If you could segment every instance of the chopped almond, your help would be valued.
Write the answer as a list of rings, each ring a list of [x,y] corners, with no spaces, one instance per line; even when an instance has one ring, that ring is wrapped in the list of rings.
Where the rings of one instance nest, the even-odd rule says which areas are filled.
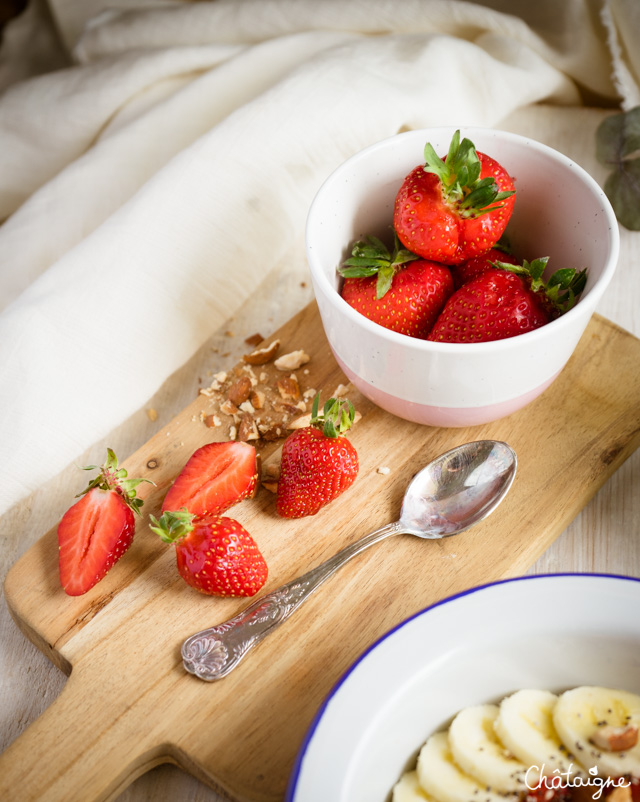
[[[237,435],[239,441],[246,442],[259,439],[260,435],[255,422],[250,414],[245,412],[241,417]]]
[[[280,439],[284,436],[284,432],[281,426],[273,425],[268,428],[261,430],[262,437],[265,441],[270,442]]]
[[[249,376],[242,376],[229,388],[228,395],[228,400],[239,407],[242,403],[248,399],[252,389],[251,380]]]
[[[262,409],[264,406],[265,398],[265,394],[260,391],[254,390],[250,395],[249,399],[254,409]]]
[[[261,365],[271,361],[275,356],[280,346],[280,340],[275,339],[269,346],[264,348],[255,350],[249,354],[243,356],[243,360],[247,363],[253,365]]]
[[[286,425],[289,430],[295,430],[305,428],[309,426],[311,422],[311,413],[300,415],[293,419]]]
[[[282,356],[275,360],[274,365],[278,370],[287,371],[295,370],[299,368],[304,364],[310,361],[310,357],[302,350],[297,350]]]
[[[220,405],[220,411],[227,415],[234,415],[238,413],[238,407],[231,401],[228,399]]]
[[[217,427],[221,425],[221,420],[217,415],[213,414],[209,414],[204,417],[204,422],[207,427],[212,428]]]
[[[254,347],[260,344],[264,339],[260,333],[256,333],[243,340],[248,345]]]
[[[631,724],[622,726],[605,725],[596,730],[591,739],[594,745],[603,750],[613,752],[625,751],[634,747],[638,742],[638,737],[639,731],[638,726]]]
[[[282,399],[286,401],[296,402],[300,397],[300,390],[298,380],[294,373],[288,376],[277,379],[276,385]]]
[[[278,483],[274,481],[263,481],[262,486],[267,490],[272,493],[277,493],[278,485]]]

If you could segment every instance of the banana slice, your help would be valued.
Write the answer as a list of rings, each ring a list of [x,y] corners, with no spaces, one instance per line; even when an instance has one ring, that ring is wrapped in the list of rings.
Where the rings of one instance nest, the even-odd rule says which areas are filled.
[[[454,719],[449,728],[449,745],[454,759],[460,768],[479,782],[497,791],[522,791],[525,787],[525,775],[528,767],[507,750],[496,734],[494,724],[499,712],[499,706],[488,704],[465,708]]]
[[[554,725],[564,744],[576,754],[579,762],[588,770],[596,766],[601,776],[618,777],[627,774],[640,776],[640,743],[638,737],[640,726],[640,696],[632,693],[600,687],[579,687],[561,694],[553,714]]]
[[[553,712],[558,700],[557,696],[549,691],[533,689],[519,690],[501,701],[498,715],[495,721],[495,732],[508,751],[528,767],[527,783],[537,782],[541,772],[548,776],[556,771],[564,773],[570,772],[573,777],[579,772],[575,759],[561,740],[555,729],[553,721]]]
[[[480,783],[464,772],[454,761],[449,745],[448,732],[439,732],[429,737],[419,754],[417,768],[419,784],[438,802],[486,802],[505,802],[505,799],[514,798],[504,793],[495,792],[484,784]]]
[[[416,771],[405,772],[395,786],[393,790],[392,802],[435,802],[421,787],[418,780],[418,776]]]

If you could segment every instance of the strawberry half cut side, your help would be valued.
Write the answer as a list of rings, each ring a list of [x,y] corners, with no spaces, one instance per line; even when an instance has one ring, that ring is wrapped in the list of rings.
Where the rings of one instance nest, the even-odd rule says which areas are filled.
[[[144,501],[136,496],[136,488],[142,482],[152,482],[146,479],[129,479],[125,469],[119,468],[116,456],[112,450],[108,448],[107,459],[99,473],[79,495],[80,500],[67,510],[58,525],[59,567],[61,585],[68,595],[82,595],[100,581],[131,545],[135,530],[134,512],[139,514]],[[89,466],[83,470],[95,470],[98,466]]]
[[[230,441],[208,444],[195,451],[182,470],[167,493],[162,505],[161,511],[186,509],[193,515],[220,514],[233,505],[252,495],[257,486],[258,476],[256,451],[249,443]]]

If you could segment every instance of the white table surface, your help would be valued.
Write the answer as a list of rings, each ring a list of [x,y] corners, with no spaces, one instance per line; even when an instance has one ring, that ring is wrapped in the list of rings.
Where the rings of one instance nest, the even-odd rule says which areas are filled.
[[[274,276],[268,277],[242,310],[222,325],[205,346],[176,374],[168,380],[146,406],[78,459],[78,464],[100,464],[108,444],[123,458],[132,453],[194,398],[198,390],[198,380],[235,363],[244,351],[244,338],[258,331],[267,336],[313,298],[305,268],[302,236]],[[564,571],[603,572],[640,576],[640,449],[621,467],[530,570],[532,574]],[[13,741],[60,693],[66,678],[16,629],[3,600],[0,606],[0,751]],[[534,107],[518,112],[497,126],[537,138],[573,157],[602,184],[607,171],[594,161],[594,133],[598,124],[611,110]],[[12,564],[44,533],[54,526],[69,504],[69,488],[77,484],[77,468],[71,466],[5,515],[0,522],[1,579]],[[621,231],[621,256],[616,274],[597,312],[640,337],[640,232]],[[174,766],[165,765],[154,769],[133,783],[118,799],[122,802],[169,802],[218,802],[221,797]],[[156,408],[159,419],[150,422],[145,409]]]

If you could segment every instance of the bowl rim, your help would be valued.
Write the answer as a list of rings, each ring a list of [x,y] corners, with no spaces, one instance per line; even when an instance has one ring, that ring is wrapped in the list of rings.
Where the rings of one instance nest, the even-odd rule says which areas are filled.
[[[378,141],[353,154],[328,175],[317,190],[308,211],[305,227],[305,248],[308,266],[314,283],[332,305],[351,322],[373,335],[423,353],[433,352],[447,354],[489,353],[495,351],[509,351],[523,342],[523,338],[533,346],[537,340],[557,335],[561,336],[564,329],[576,322],[578,315],[590,317],[610,282],[617,267],[620,249],[620,236],[618,222],[609,200],[597,181],[578,163],[561,152],[535,139],[497,128],[474,126],[434,126],[402,132]],[[310,231],[314,225],[314,213],[327,189],[335,182],[356,162],[368,158],[371,153],[382,150],[401,139],[415,138],[425,142],[437,132],[442,135],[449,131],[449,137],[457,130],[472,139],[476,134],[491,135],[535,148],[576,173],[599,199],[610,233],[610,255],[601,274],[589,291],[565,314],[534,330],[507,338],[483,342],[461,343],[450,343],[424,340],[390,330],[370,320],[351,307],[331,284],[326,274],[317,264]]]
[[[464,597],[498,586],[522,582],[560,579],[570,577],[582,580],[609,579],[640,584],[640,577],[604,572],[552,572],[543,574],[525,575],[497,580],[468,588],[443,598],[405,618],[378,638],[358,656],[339,678],[327,694],[314,716],[299,747],[290,775],[284,802],[297,802],[295,796],[302,769],[302,765],[312,740],[327,708],[345,682],[367,657],[373,651],[396,632],[408,625],[413,621],[435,609]]]

